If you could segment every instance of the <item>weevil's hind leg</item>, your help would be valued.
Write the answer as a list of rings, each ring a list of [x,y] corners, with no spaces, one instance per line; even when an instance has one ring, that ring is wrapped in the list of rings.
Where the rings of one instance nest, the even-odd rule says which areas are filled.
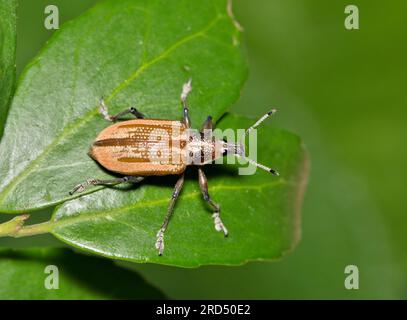
[[[164,234],[167,228],[170,219],[173,213],[175,204],[178,197],[182,189],[184,182],[184,174],[182,174],[178,180],[173,191],[173,192],[169,206],[167,210],[167,213],[160,229],[157,234],[156,238],[156,242],[155,246],[158,251],[159,255],[162,255],[164,250]]]
[[[77,193],[83,192],[86,189],[91,186],[102,185],[115,185],[128,182],[134,183],[138,183],[144,179],[144,177],[134,176],[124,176],[126,177],[111,179],[104,180],[98,179],[89,179],[82,183],[75,186],[72,191],[69,192],[70,195],[74,195],[72,194]]]
[[[191,122],[189,116],[189,110],[187,102],[187,98],[192,89],[192,79],[189,79],[188,82],[183,85],[183,87],[181,95],[181,100],[183,108],[183,120],[186,126],[189,128],[191,127]]]
[[[210,196],[208,190],[208,186],[207,179],[202,169],[200,168],[198,169],[199,175],[199,183],[202,193],[204,200],[208,202],[212,207],[214,211],[213,215],[215,228],[218,231],[223,231],[224,235],[226,236],[228,235],[228,231],[224,225],[220,217],[220,205],[215,203]]]
[[[108,121],[113,122],[117,121],[120,117],[130,114],[134,115],[137,118],[142,118],[146,117],[135,108],[131,107],[113,116],[109,115],[107,106],[102,98],[100,101],[99,110],[102,115],[103,115],[104,119]]]

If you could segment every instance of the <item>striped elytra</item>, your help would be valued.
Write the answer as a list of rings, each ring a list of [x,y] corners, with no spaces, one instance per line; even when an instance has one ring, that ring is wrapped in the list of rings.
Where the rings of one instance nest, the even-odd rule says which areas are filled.
[[[102,130],[92,145],[89,154],[90,156],[108,170],[127,175],[138,175],[142,176],[155,175],[165,175],[182,173],[186,169],[185,149],[189,139],[186,126],[183,122],[179,121],[148,119],[135,119],[116,123]]]

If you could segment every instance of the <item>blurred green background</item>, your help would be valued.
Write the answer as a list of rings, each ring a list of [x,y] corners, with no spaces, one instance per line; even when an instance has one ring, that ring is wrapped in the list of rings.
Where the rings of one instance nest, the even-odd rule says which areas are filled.
[[[401,0],[385,2],[360,1],[286,0],[235,0],[234,5],[235,15],[245,29],[244,39],[251,72],[240,101],[231,109],[247,116],[257,117],[272,106],[280,110],[272,121],[273,125],[298,133],[307,145],[312,159],[311,175],[303,209],[303,232],[301,244],[290,254],[278,262],[255,262],[239,267],[203,267],[196,269],[182,269],[153,265],[140,265],[118,262],[121,266],[137,271],[171,298],[295,298],[337,298],[342,299],[365,298],[407,298],[407,217],[404,202],[407,154],[405,143],[406,133],[407,99],[404,93],[407,70],[407,27],[406,23],[407,3]],[[20,0],[18,19],[17,69],[19,73],[53,33],[43,27],[45,6],[52,3],[48,0]],[[59,6],[61,23],[75,17],[98,1],[92,0],[53,0],[52,4]],[[30,245],[63,246],[50,236],[38,236],[31,239],[0,239],[0,246],[24,247]],[[344,7],[349,4],[358,5],[360,17],[360,29],[351,31],[344,28]],[[351,264],[358,266],[360,274],[360,290],[346,290],[344,286],[344,268]],[[44,220],[49,214],[49,210],[38,217]]]

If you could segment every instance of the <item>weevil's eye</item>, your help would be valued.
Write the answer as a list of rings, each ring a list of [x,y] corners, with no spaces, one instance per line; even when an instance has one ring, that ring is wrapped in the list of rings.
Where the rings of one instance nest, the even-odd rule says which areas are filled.
[[[225,145],[222,153],[222,156],[226,156],[228,153],[228,149]],[[227,140],[225,138],[221,139],[223,140],[224,144],[227,144]]]
[[[223,140],[223,145],[222,156],[226,156],[226,155],[230,154],[230,146],[225,137],[224,139],[223,137],[222,142]]]

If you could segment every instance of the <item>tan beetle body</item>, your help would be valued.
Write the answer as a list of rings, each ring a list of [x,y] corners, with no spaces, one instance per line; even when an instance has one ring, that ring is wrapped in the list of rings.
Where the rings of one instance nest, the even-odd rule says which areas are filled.
[[[143,176],[154,175],[180,174],[185,170],[186,166],[179,157],[175,156],[174,153],[181,155],[186,146],[185,135],[186,126],[181,122],[177,121],[146,119],[136,119],[113,124],[102,131],[98,136],[94,142],[89,153],[91,157],[108,170],[128,175],[139,175]],[[160,150],[156,150],[157,158],[150,149],[163,145]],[[159,163],[159,156],[163,157],[168,156],[166,163]],[[172,146],[171,151],[163,146]]]
[[[193,164],[198,165],[203,165],[223,155],[226,145],[224,141],[209,138],[205,140],[204,136],[186,127],[184,122],[179,121],[152,119],[136,119],[116,123],[106,128],[98,135],[89,152],[90,156],[108,170],[126,175],[147,176],[180,174],[185,171],[187,165]]]

